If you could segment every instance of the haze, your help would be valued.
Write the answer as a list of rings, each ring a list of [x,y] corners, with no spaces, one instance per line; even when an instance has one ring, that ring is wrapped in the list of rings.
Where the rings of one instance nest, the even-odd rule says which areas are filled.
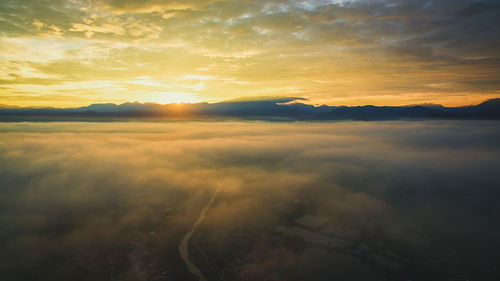
[[[3,280],[196,280],[179,256],[178,245],[212,196],[214,202],[208,205],[205,218],[195,230],[188,248],[191,259],[208,280],[269,280],[270,276],[284,280],[443,280],[497,280],[500,275],[497,266],[500,229],[498,223],[500,133],[498,121],[443,121],[409,122],[284,123],[250,122],[91,123],[0,123],[1,248],[0,269]]]

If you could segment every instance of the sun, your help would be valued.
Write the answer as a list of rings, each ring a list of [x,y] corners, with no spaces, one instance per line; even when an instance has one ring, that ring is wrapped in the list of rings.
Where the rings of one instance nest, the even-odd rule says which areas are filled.
[[[161,104],[172,104],[193,103],[197,103],[201,102],[201,101],[196,94],[187,92],[156,92],[144,97],[143,102],[151,102]]]

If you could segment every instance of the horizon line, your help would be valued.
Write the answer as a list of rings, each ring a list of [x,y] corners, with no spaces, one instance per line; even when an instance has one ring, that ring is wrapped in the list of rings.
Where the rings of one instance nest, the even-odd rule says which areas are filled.
[[[88,107],[95,105],[110,105],[119,106],[127,104],[135,104],[148,105],[146,104],[165,106],[172,105],[176,105],[180,106],[185,105],[210,104],[229,103],[234,103],[275,101],[276,104],[280,105],[295,104],[293,103],[309,105],[315,107],[320,107],[324,106],[333,107],[361,107],[365,106],[386,107],[409,107],[418,106],[456,108],[472,106],[475,106],[488,101],[500,99],[500,97],[489,98],[475,104],[465,104],[457,106],[446,106],[442,104],[429,102],[399,105],[382,105],[366,104],[348,105],[342,104],[338,105],[320,104],[314,104],[304,103],[300,101],[309,101],[309,98],[299,97],[290,97],[268,96],[256,96],[254,97],[243,97],[212,102],[208,101],[192,102],[180,102],[164,103],[134,101],[127,101],[119,103],[109,102],[101,102],[91,103],[86,105],[65,107],[43,106],[24,106],[4,104],[0,104],[0,109],[78,109]]]

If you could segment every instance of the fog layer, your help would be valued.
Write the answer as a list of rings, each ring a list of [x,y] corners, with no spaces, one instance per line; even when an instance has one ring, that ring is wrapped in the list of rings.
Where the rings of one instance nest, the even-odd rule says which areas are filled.
[[[189,229],[210,194],[218,189],[221,194],[210,211],[205,226],[220,225],[220,232],[229,231],[245,218],[248,224],[283,224],[283,214],[273,206],[274,199],[307,202],[309,214],[328,218],[329,222],[358,229],[388,243],[402,245],[402,252],[411,253],[418,259],[412,237],[424,235],[431,240],[430,244],[454,249],[462,260],[482,259],[480,270],[464,268],[465,273],[485,272],[483,277],[497,275],[492,262],[500,257],[496,251],[500,246],[500,226],[497,222],[500,179],[500,122],[452,122],[375,122],[307,123],[223,122],[135,123],[0,123],[0,272],[10,280],[59,280],[80,279],[109,280],[108,268],[113,266],[112,257],[122,252],[131,253],[147,246],[149,240],[162,242],[150,247],[176,258],[176,247],[182,233]],[[121,272],[123,280],[134,280],[135,273],[131,270]],[[221,237],[220,233],[207,234],[206,239]],[[82,259],[81,264],[74,266],[74,259]]]

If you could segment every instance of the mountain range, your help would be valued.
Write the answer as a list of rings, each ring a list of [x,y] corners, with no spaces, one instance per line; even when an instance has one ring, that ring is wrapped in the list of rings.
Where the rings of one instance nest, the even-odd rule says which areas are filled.
[[[144,118],[203,119],[231,118],[253,120],[279,120],[288,121],[301,120],[305,121],[326,120],[390,120],[413,119],[500,119],[500,98],[491,99],[476,105],[456,107],[449,107],[433,104],[412,105],[404,106],[375,106],[371,105],[359,106],[315,106],[303,103],[305,99],[296,97],[287,97],[283,98],[262,98],[246,100],[233,100],[215,103],[170,104],[142,103],[137,102],[131,103],[115,104],[111,103],[97,104],[76,108],[37,108],[4,106],[0,105],[0,121],[73,120],[98,119]]]

